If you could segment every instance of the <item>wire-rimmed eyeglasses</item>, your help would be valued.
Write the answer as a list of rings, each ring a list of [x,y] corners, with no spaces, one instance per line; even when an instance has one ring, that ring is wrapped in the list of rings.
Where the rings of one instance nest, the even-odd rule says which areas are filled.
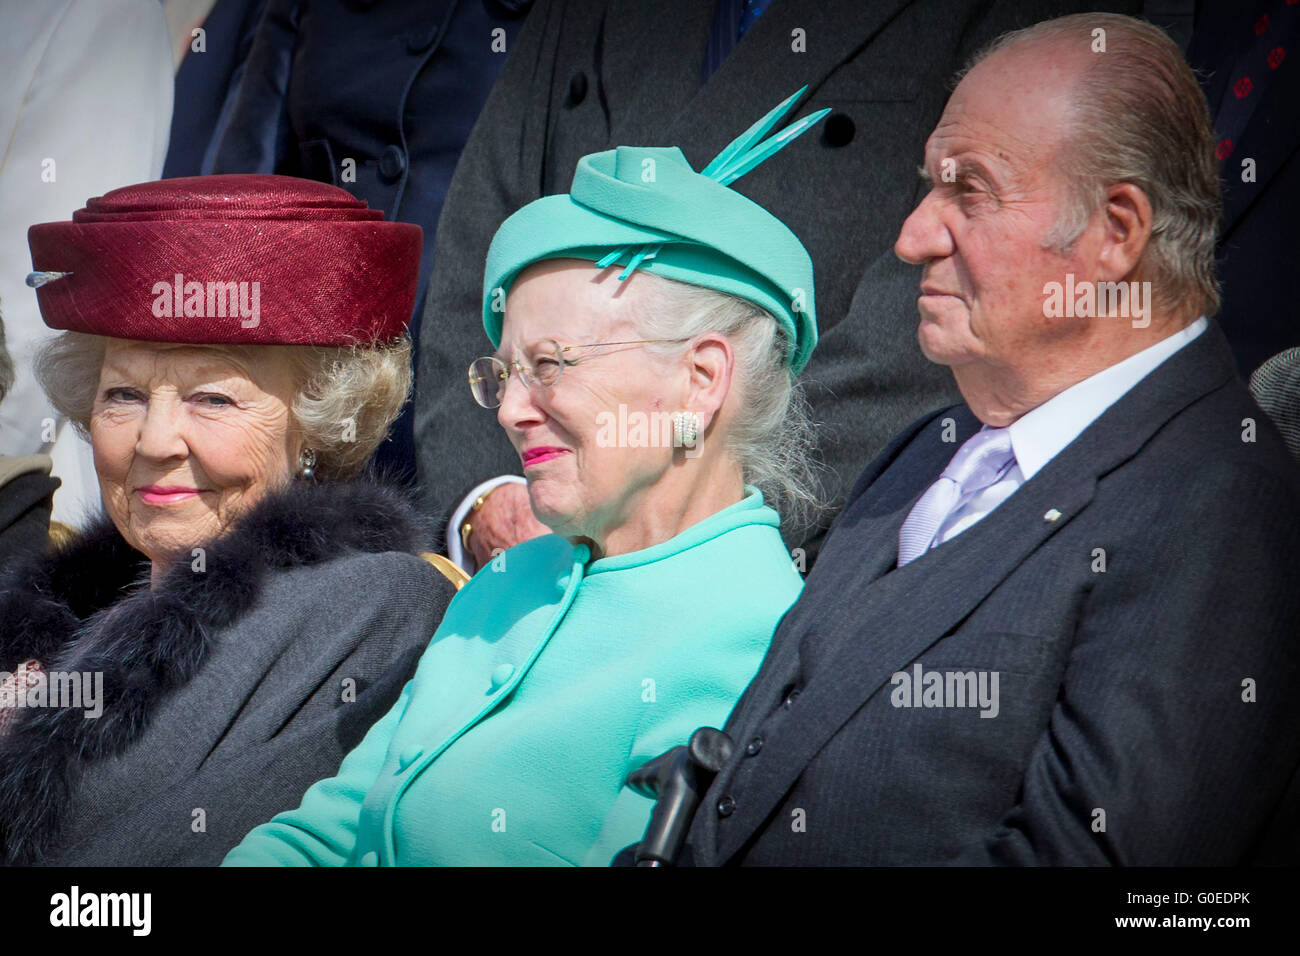
[[[553,340],[545,340],[534,347],[532,362],[522,362],[517,359],[507,362],[495,356],[484,356],[476,359],[469,365],[468,374],[469,384],[475,401],[482,407],[490,409],[500,407],[510,375],[516,371],[527,387],[552,388],[558,382],[565,367],[577,364],[577,358],[566,358],[567,353],[580,349],[689,341],[689,338],[670,338],[596,343],[562,346]]]

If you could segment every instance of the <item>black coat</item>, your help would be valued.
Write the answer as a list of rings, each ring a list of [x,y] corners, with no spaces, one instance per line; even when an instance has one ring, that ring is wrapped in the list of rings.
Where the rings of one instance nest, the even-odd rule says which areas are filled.
[[[1300,780],[1300,569],[1300,472],[1236,375],[1223,333],[1213,325],[1147,376],[996,509],[954,538],[896,569],[899,528],[913,506],[979,424],[964,406],[944,411],[907,429],[862,475],[798,601],[782,621],[766,660],[727,724],[738,749],[702,801],[689,838],[692,860],[706,864],[1053,864],[1232,865],[1253,861],[1296,860]],[[975,707],[898,707],[892,675],[913,673],[937,671],[1000,673],[998,713],[985,719]],[[945,418],[956,421],[955,443],[943,440]],[[1243,441],[1243,419],[1256,423],[1255,441]]]
[[[50,672],[103,674],[102,716],[87,720],[84,708],[23,708],[0,744],[0,859],[9,862],[144,865],[217,863],[252,827],[297,804],[310,783],[334,773],[343,757],[396,699],[438,624],[453,588],[417,554],[428,539],[422,523],[401,495],[360,481],[352,484],[294,485],[259,502],[228,534],[204,546],[204,570],[182,561],[150,590],[148,563],[104,520],[59,551],[15,567],[0,587],[0,671],[34,657]]]
[[[433,238],[453,171],[480,110],[511,51],[532,0],[268,0],[232,103],[215,138],[208,173],[272,172],[318,180],[341,187],[385,213],[387,219],[421,225],[425,235],[410,334],[417,348],[427,282],[434,260]],[[391,477],[414,478],[410,411],[398,419],[377,458]]]

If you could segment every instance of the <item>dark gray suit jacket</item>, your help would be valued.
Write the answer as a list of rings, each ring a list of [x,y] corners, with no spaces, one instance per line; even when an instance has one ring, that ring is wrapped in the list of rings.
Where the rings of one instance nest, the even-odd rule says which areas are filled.
[[[993,512],[951,540],[896,570],[898,531],[915,502],[979,424],[963,405],[908,428],[864,473],[830,535],[800,599],[785,616],[763,665],[727,725],[739,748],[701,803],[689,839],[690,858],[700,864],[1228,864],[1296,859],[1300,717],[1300,568],[1300,472],[1234,372],[1232,354],[1214,323],[1124,396]],[[905,707],[894,674],[913,675],[918,663],[925,672],[998,672],[998,716],[985,718],[973,707]],[[955,442],[942,440],[946,418],[956,421]],[[1245,418],[1255,421],[1255,441],[1243,441]]]
[[[947,371],[925,362],[915,345],[918,269],[902,265],[891,252],[898,230],[917,200],[924,142],[943,111],[951,75],[975,49],[1005,30],[1081,9],[1102,8],[1131,13],[1141,9],[1139,0],[1093,3],[1082,0],[802,0],[775,0],[703,88],[699,81],[716,0],[542,0],[536,4],[461,156],[439,224],[433,272],[420,339],[415,428],[424,508],[444,520],[470,486],[494,474],[519,472],[518,458],[491,415],[475,405],[465,383],[468,362],[491,349],[481,325],[481,279],[490,239],[506,216],[539,196],[567,192],[579,157],[619,145],[677,145],[697,170],[773,105],[806,83],[810,89],[797,114],[833,108],[821,125],[732,186],[779,217],[806,245],[813,259],[821,343],[803,377],[816,420],[824,423],[821,445],[832,493],[844,490],[893,435],[923,412],[946,406],[959,399]],[[787,542],[817,548],[817,528],[785,528]],[[793,50],[795,30],[802,30],[806,51]]]

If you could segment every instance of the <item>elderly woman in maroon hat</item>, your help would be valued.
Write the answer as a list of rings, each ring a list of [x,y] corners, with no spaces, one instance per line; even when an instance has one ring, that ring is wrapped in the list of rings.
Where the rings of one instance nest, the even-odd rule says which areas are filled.
[[[216,862],[255,823],[294,805],[307,785],[331,771],[397,697],[455,588],[420,555],[427,531],[401,494],[358,476],[409,394],[410,374],[406,320],[411,315],[421,244],[419,227],[389,222],[341,189],[276,176],[217,176],[142,184],[111,191],[65,222],[32,226],[29,237],[41,311],[48,325],[64,331],[38,359],[38,374],[52,401],[91,441],[106,514],[72,541],[10,570],[0,585],[0,862],[155,864]]]

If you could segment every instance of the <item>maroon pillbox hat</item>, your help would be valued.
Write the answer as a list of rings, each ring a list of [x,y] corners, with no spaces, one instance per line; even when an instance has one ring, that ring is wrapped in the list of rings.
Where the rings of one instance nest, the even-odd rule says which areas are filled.
[[[338,346],[391,340],[404,334],[414,306],[423,234],[417,225],[384,221],[382,213],[340,188],[313,181],[274,175],[217,175],[164,180],[123,187],[91,200],[69,221],[33,225],[28,232],[39,306],[48,327],[134,340],[196,344],[304,344]]]

